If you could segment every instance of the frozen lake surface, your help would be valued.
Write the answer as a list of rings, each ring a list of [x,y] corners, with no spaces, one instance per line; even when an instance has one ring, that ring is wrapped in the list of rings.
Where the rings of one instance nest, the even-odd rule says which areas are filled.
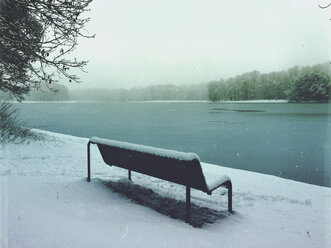
[[[195,102],[127,102],[123,103],[101,102],[82,102],[50,103],[37,102],[17,104],[20,118],[27,122],[29,126],[40,129],[83,137],[99,136],[99,137],[195,153],[199,155],[202,161],[229,167],[264,173],[309,183],[326,186],[331,186],[331,160],[330,156],[331,146],[331,113],[330,104],[300,104],[278,103],[217,103]]]

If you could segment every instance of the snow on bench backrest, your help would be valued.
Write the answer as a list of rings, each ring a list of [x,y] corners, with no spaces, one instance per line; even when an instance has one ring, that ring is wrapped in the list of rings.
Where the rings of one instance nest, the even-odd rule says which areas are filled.
[[[106,145],[125,149],[144,153],[154,155],[181,160],[186,161],[191,161],[195,159],[199,160],[200,162],[200,159],[198,155],[194,153],[188,153],[171,150],[152,147],[143,145],[124,142],[106,139],[104,139],[96,137],[91,137],[90,142],[98,144],[102,144]]]
[[[93,137],[90,140],[90,142],[97,144],[103,159],[105,163],[145,174],[166,180],[195,188],[206,192],[208,190],[204,176],[201,168],[199,156],[194,153],[187,153],[164,149],[129,143]]]

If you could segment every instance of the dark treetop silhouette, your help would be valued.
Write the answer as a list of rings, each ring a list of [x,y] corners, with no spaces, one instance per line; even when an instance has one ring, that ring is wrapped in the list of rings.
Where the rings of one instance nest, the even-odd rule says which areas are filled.
[[[8,92],[18,100],[22,100],[24,94],[28,93],[31,88],[38,88],[42,83],[46,83],[51,90],[52,88],[51,83],[56,82],[56,76],[64,76],[70,81],[79,82],[79,78],[68,70],[72,68],[78,68],[82,70],[87,61],[80,61],[75,58],[68,58],[68,56],[74,49],[77,45],[77,38],[82,37],[90,38],[94,36],[88,34],[84,27],[89,20],[84,13],[89,11],[88,6],[92,0],[0,0],[0,91]]]

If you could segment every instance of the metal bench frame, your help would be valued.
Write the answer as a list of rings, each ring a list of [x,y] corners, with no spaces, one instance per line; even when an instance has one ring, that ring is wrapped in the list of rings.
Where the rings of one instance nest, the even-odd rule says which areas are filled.
[[[216,188],[210,191],[202,191],[210,195],[212,194],[212,191],[220,187],[226,188],[228,191],[228,211],[233,214],[232,205],[232,184],[230,180],[227,180],[227,181],[220,185]],[[191,186],[189,185],[183,185],[186,186],[186,222],[189,223],[191,222]],[[91,159],[90,150],[90,145],[92,144],[99,144],[94,142],[90,141],[89,141],[87,145],[87,181],[90,182],[91,180],[91,168],[90,157]],[[131,169],[128,169],[128,178],[131,182],[132,181],[131,176]],[[165,178],[161,178],[164,180],[170,181],[176,183],[174,181],[168,180]],[[113,166],[118,166],[115,163],[114,165],[110,165]],[[123,167],[119,166],[118,167],[122,168]],[[181,184],[179,183],[177,183],[177,184]]]

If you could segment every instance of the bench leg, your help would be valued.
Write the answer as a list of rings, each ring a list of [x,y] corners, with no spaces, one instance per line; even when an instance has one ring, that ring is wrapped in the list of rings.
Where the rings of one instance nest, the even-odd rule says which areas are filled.
[[[227,181],[225,185],[228,190],[228,211],[231,213],[233,213],[232,208],[232,185],[231,181]]]
[[[88,165],[87,172],[87,180],[89,183],[91,179],[90,178],[91,171],[90,170],[90,144],[92,143],[88,142],[87,149],[87,161],[88,159],[87,164]]]
[[[191,222],[191,208],[190,204],[191,206],[190,199],[191,191],[189,186],[186,186],[186,222],[189,223]]]
[[[128,170],[128,178],[131,182],[132,181],[131,178],[131,170]]]

